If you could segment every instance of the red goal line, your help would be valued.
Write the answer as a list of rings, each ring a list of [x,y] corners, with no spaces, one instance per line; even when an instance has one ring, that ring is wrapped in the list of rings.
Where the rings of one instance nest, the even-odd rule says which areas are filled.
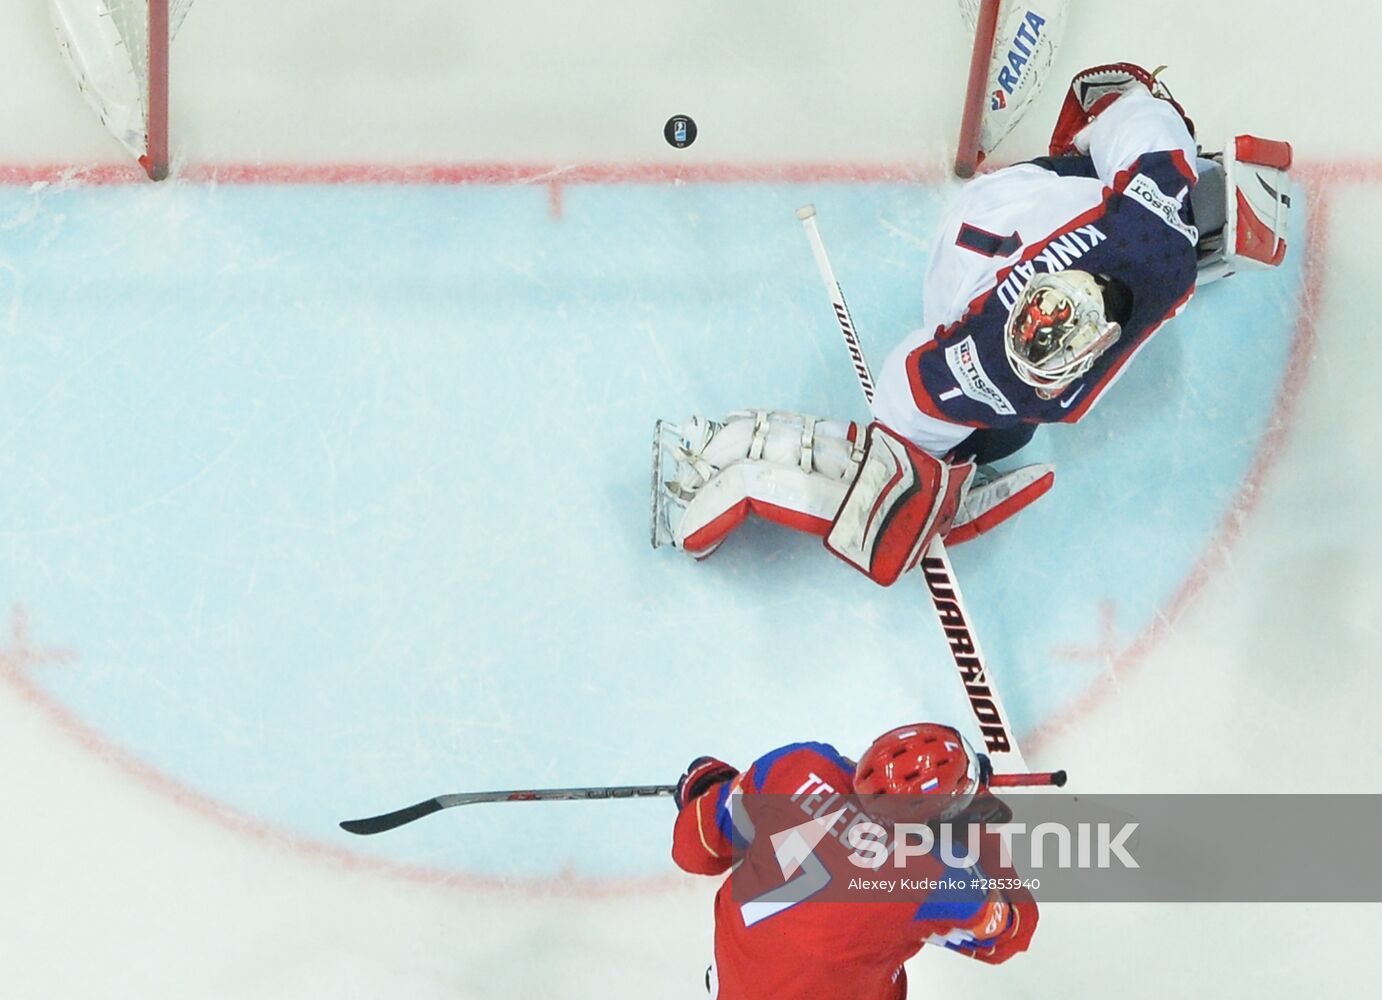
[[[403,185],[530,184],[555,185],[633,183],[937,183],[954,178],[947,164],[818,162],[814,163],[577,163],[566,165],[545,163],[489,162],[483,163],[393,164],[365,163],[185,164],[174,173],[175,179],[193,183],[312,185],[357,184]],[[0,185],[67,183],[102,185],[149,183],[144,171],[133,163],[100,164],[0,164]],[[1317,180],[1348,183],[1375,183],[1382,179],[1382,158],[1299,160],[1292,174]],[[985,165],[984,172],[999,168]]]

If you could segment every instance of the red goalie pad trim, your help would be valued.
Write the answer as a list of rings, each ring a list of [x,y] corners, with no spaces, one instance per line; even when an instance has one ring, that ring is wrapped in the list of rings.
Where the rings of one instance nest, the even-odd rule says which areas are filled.
[[[752,498],[745,498],[732,506],[684,539],[682,545],[685,551],[694,555],[714,548],[745,521],[751,512],[769,521],[797,530],[821,536],[829,531],[831,521]]]
[[[1286,251],[1286,242],[1278,239],[1272,228],[1260,219],[1241,192],[1236,192],[1238,220],[1234,253],[1276,267],[1283,262]]]
[[[1290,142],[1264,139],[1248,135],[1240,135],[1235,138],[1235,156],[1238,161],[1247,162],[1282,170],[1288,170],[1292,164],[1293,152]]]
[[[754,499],[750,501],[751,511],[766,520],[803,532],[823,536],[829,531],[831,520]]]
[[[952,547],[971,540],[997,526],[1032,504],[1051,489],[1054,483],[1054,472],[1048,472],[981,515],[952,530],[944,536],[945,543]]]

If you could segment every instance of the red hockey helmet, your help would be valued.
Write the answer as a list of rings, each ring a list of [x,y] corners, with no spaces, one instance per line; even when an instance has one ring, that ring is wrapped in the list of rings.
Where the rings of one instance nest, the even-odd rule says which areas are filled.
[[[855,770],[854,789],[857,794],[934,795],[948,797],[940,812],[940,819],[948,818],[962,811],[981,787],[985,761],[953,727],[930,723],[918,723],[897,728],[878,738],[859,760]]]

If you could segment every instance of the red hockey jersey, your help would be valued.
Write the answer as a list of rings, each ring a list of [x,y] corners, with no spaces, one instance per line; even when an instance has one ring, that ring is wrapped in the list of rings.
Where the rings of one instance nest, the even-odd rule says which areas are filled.
[[[1037,910],[1029,893],[975,890],[958,895],[893,902],[804,901],[781,908],[752,906],[736,899],[734,887],[742,867],[723,882],[715,898],[715,936],[712,995],[725,1000],[899,1000],[907,994],[903,963],[929,941],[995,963],[1025,949],[1036,926]],[[806,788],[844,795],[851,793],[854,765],[826,743],[800,743],[779,748],[758,759],[746,772],[709,788],[678,812],[671,853],[679,866],[691,873],[717,875],[729,869],[736,843],[742,849],[753,837],[752,831],[736,829],[730,794],[798,795]],[[979,869],[951,870],[938,858],[926,857],[936,875],[983,876]],[[982,853],[980,867],[992,860]]]

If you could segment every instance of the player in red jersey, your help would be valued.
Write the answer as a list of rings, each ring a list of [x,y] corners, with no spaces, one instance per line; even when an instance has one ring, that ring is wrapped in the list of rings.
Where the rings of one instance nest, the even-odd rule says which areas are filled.
[[[706,982],[718,1000],[826,1000],[901,1000],[907,993],[903,963],[927,943],[937,943],[984,962],[999,963],[1026,949],[1037,924],[1037,904],[1026,890],[969,890],[887,902],[812,901],[770,905],[742,901],[735,893],[736,879],[747,878],[742,864],[725,880],[716,894],[714,960]],[[742,772],[712,757],[694,760],[679,782],[672,854],[678,866],[691,873],[719,876],[730,868],[736,846],[742,852],[754,834],[730,803],[734,795],[829,796],[896,794],[937,796],[933,817],[947,818],[983,805],[1002,807],[987,791],[987,759],[975,753],[955,729],[933,723],[899,727],[878,739],[856,765],[826,743],[798,743],[772,750]],[[963,877],[1008,875],[987,842],[976,867],[957,871],[928,855],[929,872]]]

